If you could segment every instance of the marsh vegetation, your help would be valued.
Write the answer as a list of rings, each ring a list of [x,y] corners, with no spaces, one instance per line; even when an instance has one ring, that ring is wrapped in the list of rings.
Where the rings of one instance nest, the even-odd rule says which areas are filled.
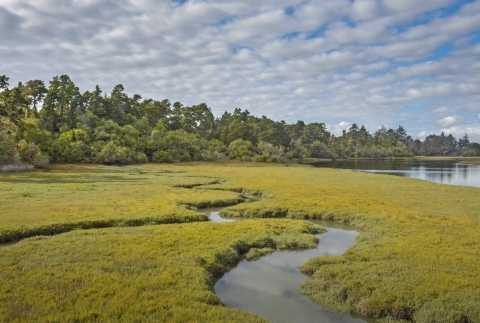
[[[302,270],[313,276],[301,285],[300,292],[335,311],[354,312],[368,316],[427,323],[434,322],[479,322],[480,314],[480,262],[480,224],[478,188],[449,186],[393,176],[300,166],[228,163],[224,164],[193,164],[119,167],[66,165],[29,173],[0,175],[0,231],[4,242],[32,235],[40,228],[50,234],[81,228],[105,227],[100,229],[77,230],[57,235],[32,237],[0,249],[0,321],[37,321],[40,317],[52,321],[158,321],[181,322],[263,321],[258,316],[223,306],[213,291],[213,284],[220,275],[237,264],[243,254],[252,257],[268,249],[315,246],[317,240],[313,234],[321,229],[305,222],[282,219],[266,219],[215,224],[207,221],[207,215],[194,211],[198,206],[233,205],[221,211],[224,216],[250,218],[285,217],[302,219],[315,218],[351,223],[361,232],[352,247],[341,256],[325,256],[314,258],[302,266]],[[237,204],[245,199],[244,192],[264,197],[257,202]],[[68,230],[53,230],[62,226]]]

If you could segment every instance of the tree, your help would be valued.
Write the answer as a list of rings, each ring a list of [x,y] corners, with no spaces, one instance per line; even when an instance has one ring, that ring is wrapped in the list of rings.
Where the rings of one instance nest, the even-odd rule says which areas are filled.
[[[56,162],[65,163],[71,163],[86,162],[90,161],[90,153],[88,144],[89,140],[87,133],[83,130],[79,129],[74,129],[60,134],[59,138],[55,142],[54,148],[55,152],[54,157]]]
[[[4,78],[3,83],[3,90],[0,94],[0,117],[5,117],[7,118],[18,126],[22,123],[22,119],[25,118],[28,107],[29,101],[25,94],[24,89],[24,85],[19,81],[18,86],[8,90],[8,78]]]
[[[42,119],[44,128],[53,133],[58,132],[62,126],[66,125],[71,128],[75,127],[78,116],[77,105],[80,94],[79,89],[75,85],[68,75],[62,75],[59,77],[54,77],[50,84],[47,92],[42,110],[40,113],[40,118]]]
[[[149,149],[152,153],[152,161],[159,162],[174,162],[198,160],[201,160],[201,152],[199,146],[199,138],[193,134],[188,134],[181,130],[169,131],[166,132],[162,129],[160,130],[154,129],[151,134],[151,138],[148,144]]]
[[[124,92],[124,88],[122,84],[117,84],[113,89],[110,97],[105,101],[106,107],[106,118],[114,121],[117,123],[122,125],[126,115],[131,113],[131,103],[129,98]]]
[[[298,139],[303,135],[305,126],[306,126],[304,122],[305,121],[298,120],[296,124],[288,126],[287,127],[288,130],[292,139],[292,141]]]
[[[311,144],[315,141],[319,141],[325,143],[326,143],[329,137],[330,137],[330,133],[328,132],[324,123],[310,123],[304,127],[303,135],[301,137],[303,145],[304,144]]]
[[[351,127],[348,129],[347,136],[352,139],[355,140],[356,140],[359,134],[360,129],[359,129],[357,124],[355,123],[353,123]]]
[[[161,101],[155,101],[150,99],[148,100],[144,100],[140,106],[139,116],[146,118],[151,128],[152,127],[159,122],[167,122],[169,116],[171,112],[171,105],[170,101],[166,100]]]
[[[226,154],[227,148],[221,141],[217,139],[213,139],[207,143],[205,148],[203,152],[202,153],[202,159],[207,161],[222,160],[226,159]]]
[[[15,149],[15,137],[17,133],[18,128],[12,121],[5,117],[0,116],[0,165],[5,165],[18,163],[20,161],[20,157]]]
[[[104,99],[102,96],[102,91],[98,85],[97,84],[94,91],[90,93],[89,102],[89,104],[87,110],[91,112],[91,113],[99,118],[106,118],[107,116],[106,105],[105,107]]]
[[[231,142],[228,147],[228,151],[230,159],[238,159],[247,160],[254,156],[255,154],[253,144],[249,141],[247,141],[242,139],[238,139]]]
[[[470,145],[470,141],[468,136],[466,133],[462,138],[458,140],[458,147],[463,150],[468,149]]]
[[[31,80],[26,83],[25,88],[25,93],[30,100],[33,105],[32,107],[35,114],[35,115],[39,115],[38,114],[37,104],[44,99],[47,92],[47,88],[45,86],[44,82],[41,80]]]
[[[395,132],[395,133],[397,140],[402,141],[400,142],[406,143],[411,137],[407,135],[407,131],[400,125],[399,126]]]
[[[8,84],[9,78],[5,75],[0,75],[0,88],[1,90],[5,90],[8,89],[9,83]]]

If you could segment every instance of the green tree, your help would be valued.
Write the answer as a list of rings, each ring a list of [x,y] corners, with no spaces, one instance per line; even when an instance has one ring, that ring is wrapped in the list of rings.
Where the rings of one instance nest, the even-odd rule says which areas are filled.
[[[211,161],[218,160],[224,160],[228,157],[226,156],[227,148],[223,143],[223,142],[217,139],[213,139],[207,143],[205,148],[203,152],[201,154],[203,160]]]
[[[250,141],[241,139],[238,139],[231,142],[228,147],[228,152],[230,159],[235,159],[248,160],[255,155],[254,147],[252,143]]]
[[[30,100],[32,105],[32,108],[35,114],[35,116],[38,116],[38,111],[37,104],[44,99],[47,92],[47,88],[45,87],[45,83],[41,80],[31,80],[26,83],[25,88],[25,93]]]
[[[80,129],[74,129],[60,134],[59,138],[55,141],[54,152],[55,162],[65,163],[90,162],[89,155],[89,139],[87,134],[84,130]]]
[[[25,94],[24,86],[20,81],[18,86],[8,90],[8,78],[2,75],[3,79],[1,81],[2,85],[0,95],[0,117],[5,117],[7,118],[18,126],[21,126],[22,120],[28,112],[29,100]]]
[[[329,137],[330,137],[330,133],[328,132],[324,123],[310,123],[304,127],[302,137],[301,135],[302,143],[305,144],[311,144],[315,141],[319,141],[325,143],[326,143]]]
[[[80,92],[68,75],[61,75],[63,76],[53,78],[48,89],[40,115],[44,129],[48,130],[53,133],[58,132],[62,126],[67,125],[71,129],[75,127],[78,116],[78,100],[80,96]]]
[[[0,116],[0,165],[5,165],[18,163],[20,160],[15,144],[16,144],[15,138],[17,133],[18,128],[12,121],[5,117]]]

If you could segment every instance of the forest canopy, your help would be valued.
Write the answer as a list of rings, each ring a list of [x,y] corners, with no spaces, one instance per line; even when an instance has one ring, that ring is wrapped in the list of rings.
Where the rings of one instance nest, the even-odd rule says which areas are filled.
[[[124,164],[154,162],[166,163],[203,160],[208,161],[232,159],[260,162],[282,162],[293,159],[312,158],[348,158],[365,157],[369,158],[425,156],[480,156],[480,144],[470,141],[467,134],[458,140],[451,134],[429,135],[423,140],[412,138],[401,125],[396,129],[381,128],[371,134],[365,127],[354,124],[340,136],[331,135],[324,123],[315,122],[308,124],[302,121],[292,124],[272,120],[265,116],[258,117],[250,114],[248,110],[235,109],[233,113],[225,112],[217,118],[205,103],[185,107],[179,102],[172,103],[168,100],[158,101],[135,94],[129,97],[121,84],[115,86],[110,93],[103,92],[98,85],[91,91],[81,92],[68,75],[55,76],[47,85],[41,80],[33,80],[10,87],[9,78],[3,74],[0,78],[0,166],[19,165],[26,167],[43,167],[50,163],[85,163]]]

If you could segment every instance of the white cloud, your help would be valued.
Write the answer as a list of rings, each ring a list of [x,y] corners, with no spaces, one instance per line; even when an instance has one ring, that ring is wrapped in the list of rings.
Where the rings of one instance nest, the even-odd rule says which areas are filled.
[[[424,139],[428,134],[429,136],[429,132],[425,131],[421,131],[418,135],[420,139],[421,138]]]
[[[445,113],[449,111],[449,108],[445,106],[441,106],[443,107],[440,107],[436,109],[433,110],[433,112],[438,113]]]
[[[346,121],[341,121],[341,122],[330,127],[328,127],[331,133],[337,136],[341,135],[343,131],[344,130],[348,129],[350,126],[352,124]]]
[[[355,0],[352,5],[351,12],[351,17],[355,20],[366,20],[374,18],[378,15],[379,9],[379,2],[375,0]]]
[[[216,115],[236,107],[249,110],[253,115],[266,115],[276,120],[318,122],[332,125],[332,132],[339,134],[351,124],[341,120],[354,120],[358,123],[372,126],[401,124],[412,133],[437,133],[443,128],[458,127],[461,122],[480,112],[480,60],[480,45],[471,45],[471,32],[480,30],[480,0],[464,5],[451,16],[440,15],[434,11],[454,4],[454,0],[421,1],[405,0],[312,0],[307,2],[299,0],[231,1],[226,0],[188,1],[182,5],[170,1],[134,0],[95,0],[66,2],[62,0],[9,0],[0,3],[0,71],[11,78],[10,84],[37,78],[47,81],[56,75],[69,74],[82,91],[91,90],[98,84],[108,93],[115,84],[122,83],[130,94],[139,93],[145,98],[168,99],[189,105],[206,102]],[[447,43],[455,47],[444,57],[436,58],[437,50]],[[290,16],[284,13],[285,7],[296,8]],[[439,120],[438,115],[456,114]],[[429,18],[427,23],[415,24]]]
[[[442,127],[448,127],[455,124],[460,122],[463,121],[463,118],[458,116],[448,116],[444,118],[437,121],[437,125],[438,124]]]
[[[456,127],[445,128],[447,129],[441,129],[446,133],[451,134],[458,138],[461,137],[468,133],[469,137],[476,137],[480,136],[480,125],[476,126]]]

